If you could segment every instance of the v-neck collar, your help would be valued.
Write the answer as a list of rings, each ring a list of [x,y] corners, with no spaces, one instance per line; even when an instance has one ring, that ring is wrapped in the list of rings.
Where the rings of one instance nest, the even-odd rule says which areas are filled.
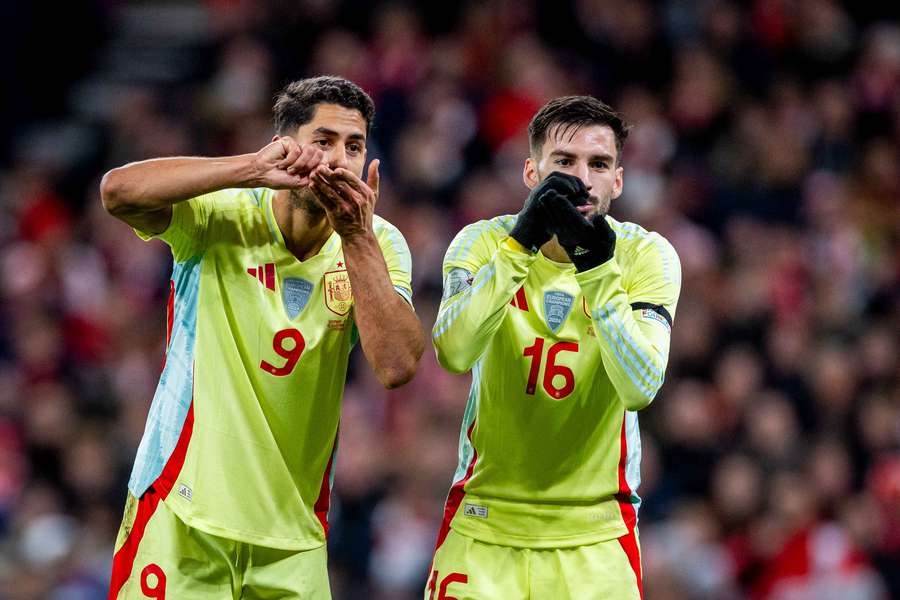
[[[301,260],[288,249],[286,243],[283,233],[278,225],[274,212],[274,199],[275,195],[274,190],[266,188],[262,194],[262,202],[264,206],[267,224],[274,242],[278,246],[279,250],[293,258],[299,264],[306,264],[320,257],[327,256],[335,250],[336,245],[340,243],[339,235],[333,230],[329,237],[317,253],[305,260]]]

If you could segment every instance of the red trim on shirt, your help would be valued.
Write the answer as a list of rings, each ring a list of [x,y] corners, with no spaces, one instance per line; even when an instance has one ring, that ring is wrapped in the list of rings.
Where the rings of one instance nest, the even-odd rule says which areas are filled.
[[[167,350],[171,339],[172,328],[173,330],[174,310],[175,288],[174,280],[170,280],[169,285],[169,294],[167,304],[167,325],[166,346]]]
[[[177,443],[162,472],[155,482],[148,488],[139,500],[136,517],[126,540],[113,557],[111,580],[108,600],[115,600],[132,571],[135,559],[148,522],[155,512],[160,502],[168,496],[183,466],[193,427],[193,398]]]
[[[637,521],[636,513],[631,500],[632,491],[628,485],[626,475],[626,467],[628,450],[626,432],[626,415],[624,412],[620,441],[620,457],[618,468],[619,491],[616,496],[628,533],[618,539],[628,558],[630,564],[635,574],[640,597],[643,599],[641,562],[640,551],[635,532],[635,528]]]
[[[478,455],[473,443],[473,454],[464,477],[452,486],[445,505],[444,516],[436,541],[435,552],[442,544],[448,535],[450,528],[450,524],[456,513],[465,495],[464,486],[471,478]],[[476,422],[474,419],[467,432],[467,437],[471,445],[471,436]]]
[[[329,530],[328,515],[330,504],[331,485],[330,480],[337,441],[337,434],[336,434],[332,452],[323,475],[319,495],[314,505],[314,511],[323,528],[326,538]]]
[[[519,288],[515,295],[518,303],[519,308],[524,311],[529,311],[529,307],[526,296],[524,286]]]
[[[267,289],[271,290],[275,290],[275,263],[265,263],[265,285]]]

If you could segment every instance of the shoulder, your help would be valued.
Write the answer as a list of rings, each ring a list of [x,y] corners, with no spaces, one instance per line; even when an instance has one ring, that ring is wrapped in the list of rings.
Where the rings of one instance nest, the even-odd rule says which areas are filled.
[[[373,227],[376,237],[380,238],[383,236],[398,235],[402,235],[397,227],[382,217],[376,214],[377,215],[373,215]]]
[[[208,193],[194,198],[188,201],[192,207],[208,214],[218,220],[238,220],[254,215],[265,215],[266,209],[266,201],[271,202],[272,191],[264,188],[252,189],[237,189],[229,188]]]
[[[403,251],[408,252],[408,245],[403,235],[397,227],[385,219],[377,215],[374,215],[373,222],[373,231],[377,240],[381,246],[390,246],[396,251]]]
[[[451,245],[451,249],[456,248],[464,251],[467,246],[471,247],[477,242],[486,243],[490,245],[497,246],[508,236],[515,223],[516,215],[502,215],[489,219],[477,221],[466,226],[456,235]]]
[[[665,278],[673,283],[680,280],[680,260],[674,247],[664,236],[654,231],[650,231],[635,223],[618,221],[608,216],[607,218],[616,235],[616,253],[636,267],[653,267],[661,270]]]
[[[403,235],[397,227],[385,219],[375,214],[373,220],[373,231],[377,241],[386,259],[391,259],[395,257],[405,269],[411,268],[411,258],[408,245]]]

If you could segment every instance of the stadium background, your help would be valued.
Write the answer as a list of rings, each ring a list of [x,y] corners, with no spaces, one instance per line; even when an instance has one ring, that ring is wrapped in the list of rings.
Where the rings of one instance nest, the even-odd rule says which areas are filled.
[[[143,243],[101,209],[97,184],[104,170],[134,160],[166,155],[251,153],[269,140],[272,95],[285,81],[314,74],[341,74],[365,86],[378,105],[369,156],[383,158],[384,186],[377,211],[400,227],[412,248],[416,309],[430,330],[440,295],[440,260],[451,238],[464,224],[521,207],[525,125],[538,106],[555,95],[590,92],[615,105],[635,124],[624,154],[625,191],[612,213],[665,234],[681,255],[684,277],[667,382],[654,404],[640,416],[643,432],[641,535],[648,600],[768,598],[900,599],[900,29],[895,15],[836,0],[761,0],[734,2],[559,0],[414,4],[350,1],[136,3],[80,0],[62,3],[3,3],[0,15],[4,80],[0,120],[0,600],[103,598],[129,470],[160,369],[164,348],[164,296],[171,258],[163,243]],[[346,390],[330,541],[335,598],[404,599],[419,595],[453,468],[468,378],[443,373],[428,349],[413,383],[390,394],[381,389],[357,353]]]

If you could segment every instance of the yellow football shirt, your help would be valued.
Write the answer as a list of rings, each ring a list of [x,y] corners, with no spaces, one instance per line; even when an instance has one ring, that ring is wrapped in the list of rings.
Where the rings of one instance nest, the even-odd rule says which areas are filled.
[[[445,293],[432,335],[439,362],[453,372],[472,371],[472,383],[460,438],[459,461],[446,508],[444,534],[447,526],[458,532],[489,543],[534,548],[575,546],[619,537],[634,527],[639,500],[640,439],[636,411],[648,405],[662,384],[668,355],[670,330],[680,288],[680,263],[673,247],[662,237],[632,224],[609,220],[618,237],[613,260],[578,274],[571,263],[555,263],[540,253],[530,255],[508,236],[516,216],[503,216],[466,226],[454,239],[444,259]]]
[[[170,226],[156,237],[170,244],[174,260],[169,308],[169,337],[165,365],[154,397],[129,484],[130,492],[138,498],[151,485],[167,487],[166,505],[188,525],[211,534],[273,548],[304,550],[321,546],[325,540],[331,474],[349,354],[357,335],[353,323],[353,296],[338,235],[334,232],[317,255],[299,262],[288,250],[272,213],[272,189],[230,189],[216,192],[174,205]],[[395,288],[407,301],[411,301],[411,259],[405,240],[395,227],[376,215],[373,226]]]

